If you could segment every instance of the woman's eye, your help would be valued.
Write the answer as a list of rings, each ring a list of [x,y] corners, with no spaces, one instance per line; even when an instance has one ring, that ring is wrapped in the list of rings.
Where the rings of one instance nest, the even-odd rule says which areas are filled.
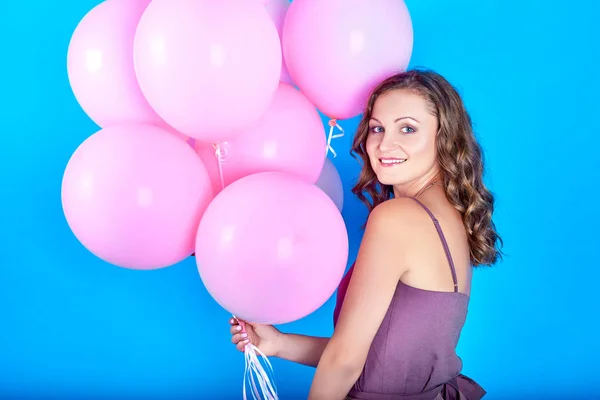
[[[404,133],[408,133],[408,134],[416,132],[414,131],[416,130],[412,127],[410,126],[406,126],[401,129],[401,131]]]
[[[383,133],[383,128],[379,126],[374,126],[370,128],[370,131],[374,133]]]

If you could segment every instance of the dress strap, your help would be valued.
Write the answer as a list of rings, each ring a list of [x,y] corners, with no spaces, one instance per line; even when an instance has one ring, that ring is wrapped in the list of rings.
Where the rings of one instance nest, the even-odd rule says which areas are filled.
[[[457,276],[453,260],[450,252],[449,247],[439,222],[432,212],[418,199],[413,197],[414,200],[428,213],[432,220],[435,226],[441,241],[451,270],[454,286],[454,292],[458,292],[458,283]]]

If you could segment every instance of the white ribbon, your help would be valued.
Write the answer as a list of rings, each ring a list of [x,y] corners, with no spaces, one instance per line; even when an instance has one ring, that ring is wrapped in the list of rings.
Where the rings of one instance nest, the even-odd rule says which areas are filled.
[[[249,342],[244,349],[245,367],[243,381],[243,400],[247,400],[247,395],[246,384],[250,385],[250,391],[254,400],[260,400],[262,395],[264,400],[278,400],[277,390],[274,381],[270,376],[274,375],[273,368],[267,356],[258,348]],[[242,329],[242,333],[246,333],[245,324],[240,322]],[[266,368],[261,362],[260,357],[264,361]],[[239,322],[234,314],[233,318]]]
[[[215,157],[217,158],[220,181],[221,185],[221,189],[225,189],[224,178],[223,169],[223,165],[227,156],[227,151],[226,146],[227,142],[223,142],[221,143],[214,143],[213,146],[215,150]]]
[[[274,374],[272,366],[265,354],[252,344],[248,343],[245,347],[244,351],[245,359],[245,366],[243,388],[243,399],[247,400],[246,387],[246,383],[249,384],[253,400],[278,400],[276,386],[270,376]],[[259,355],[266,365],[265,369],[259,358]]]
[[[331,119],[329,122],[330,129],[329,132],[327,139],[326,152],[325,156],[327,157],[328,153],[331,152],[335,158],[336,156],[337,158],[337,154],[331,144],[332,140],[335,139],[339,138],[344,136],[344,132],[343,128],[339,125],[335,119]],[[334,134],[334,129],[336,129],[340,131],[340,133],[336,134]]]

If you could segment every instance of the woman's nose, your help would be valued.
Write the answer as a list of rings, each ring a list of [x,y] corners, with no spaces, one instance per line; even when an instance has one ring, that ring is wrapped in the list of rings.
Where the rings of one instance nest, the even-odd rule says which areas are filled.
[[[385,133],[383,136],[379,146],[380,151],[384,152],[391,151],[398,149],[399,146],[395,137],[394,138],[395,135],[389,133]]]

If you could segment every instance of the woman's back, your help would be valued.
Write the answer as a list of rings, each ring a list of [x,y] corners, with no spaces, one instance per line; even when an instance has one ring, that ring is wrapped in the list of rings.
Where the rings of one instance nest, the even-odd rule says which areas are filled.
[[[350,394],[350,398],[370,400],[387,399],[454,399],[460,391],[468,400],[481,398],[486,392],[471,380],[461,375],[462,363],[455,351],[466,317],[469,300],[468,290],[465,294],[460,289],[470,286],[470,270],[466,238],[456,234],[452,247],[458,253],[461,263],[458,273],[447,240],[437,219],[422,202],[414,198],[415,202],[428,214],[429,223],[422,226],[423,231],[415,232],[416,243],[426,243],[427,255],[418,249],[413,252],[416,262],[427,264],[410,270],[398,283],[390,305],[370,348],[363,371]],[[342,282],[338,291],[338,301],[334,315],[336,323],[353,269],[351,269]],[[440,273],[437,259],[440,253],[443,260],[442,264],[448,273]],[[431,246],[430,234],[433,229],[439,249]],[[449,227],[458,221],[448,220]],[[466,254],[460,254],[466,248]]]
[[[472,266],[493,265],[500,255],[497,245],[501,243],[492,220],[495,199],[483,182],[483,154],[473,131],[470,117],[458,91],[444,78],[435,72],[413,70],[390,76],[377,85],[370,94],[352,143],[352,154],[361,158],[362,169],[352,191],[370,210],[352,274],[345,277],[339,291],[339,302],[335,315],[335,330],[320,358],[309,396],[313,400],[340,398],[346,395],[356,399],[395,399],[432,400],[447,399],[478,400],[486,393],[477,384],[460,374],[462,363],[455,350],[467,314]]]

